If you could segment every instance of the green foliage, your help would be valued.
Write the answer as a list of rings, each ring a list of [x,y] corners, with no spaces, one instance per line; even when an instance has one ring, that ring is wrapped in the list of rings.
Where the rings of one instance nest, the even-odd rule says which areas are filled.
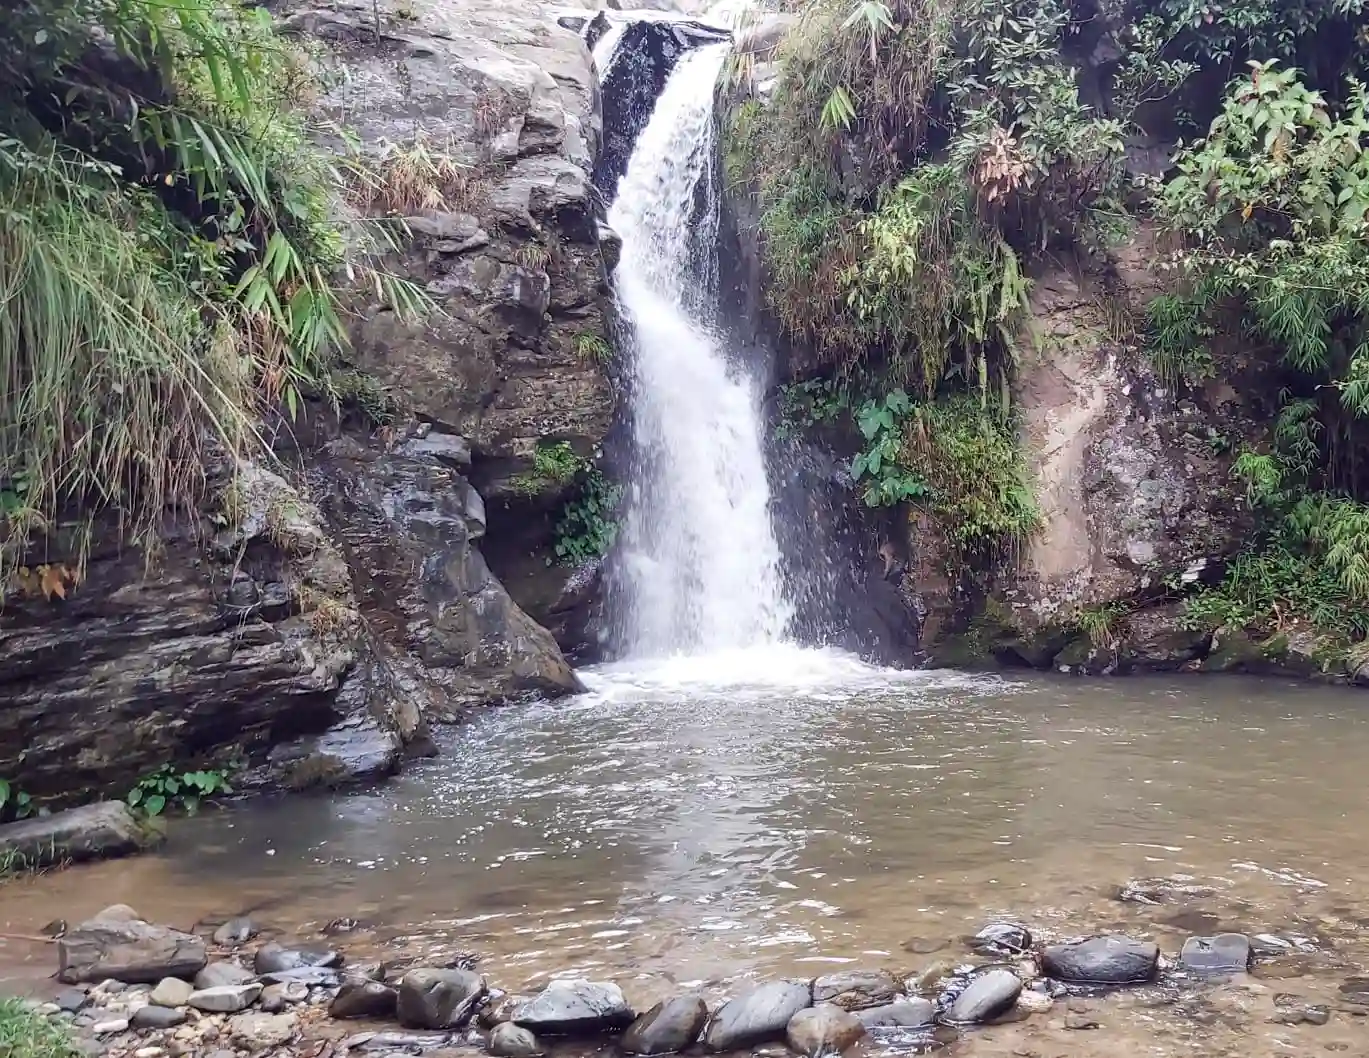
[[[1319,33],[1353,40],[1367,8],[1364,0],[1158,0],[1156,19],[1177,37],[1176,46],[1182,53],[1207,65],[1220,65],[1252,59],[1295,59],[1316,43]]]
[[[588,461],[577,453],[568,442],[554,442],[542,441],[536,448],[531,469],[513,477],[509,485],[516,493],[527,496],[533,496],[569,485],[583,472],[588,469]]]
[[[602,365],[608,365],[612,359],[612,348],[606,338],[602,335],[592,331],[585,330],[577,333],[574,340],[577,354],[587,360]]]
[[[356,408],[372,427],[379,428],[393,424],[398,416],[399,404],[387,389],[375,376],[357,369],[344,368],[334,370],[330,375],[331,390],[340,407]]]
[[[33,1009],[21,998],[0,998],[0,1054],[8,1058],[79,1058],[84,1054],[63,1023],[51,1020]]]
[[[1115,651],[1120,643],[1125,630],[1124,626],[1129,612],[1126,606],[1118,601],[1080,609],[1075,617],[1074,624],[1089,640],[1091,645],[1096,649],[1106,651]]]
[[[556,526],[554,552],[556,562],[571,566],[579,566],[605,555],[615,541],[619,527],[617,513],[622,497],[622,486],[609,481],[596,466],[585,471],[579,493],[565,504]]]
[[[17,820],[26,818],[34,813],[36,809],[29,794],[19,788],[8,780],[0,779],[0,819],[11,820]]]
[[[178,809],[190,815],[196,814],[203,800],[221,794],[232,792],[227,771],[222,769],[182,771],[178,772],[169,763],[140,779],[124,798],[130,808],[150,817],[158,816],[168,809]]]
[[[867,446],[852,459],[851,474],[858,487],[863,487],[863,501],[870,507],[890,506],[927,497],[930,491],[924,481],[901,464],[904,445],[903,420],[912,405],[905,391],[899,389],[891,392],[881,401],[872,400],[863,404],[856,415],[857,426]]]
[[[1167,292],[1155,298],[1147,308],[1148,324],[1148,346],[1154,368],[1164,383],[1173,386],[1181,383],[1195,385],[1214,376],[1215,370],[1209,344],[1215,333],[1215,328],[1192,299]]]
[[[845,387],[831,379],[812,379],[783,385],[780,389],[779,417],[774,429],[776,440],[785,440],[797,436],[806,430],[838,422],[843,413],[850,411],[850,397]]]
[[[342,303],[345,277],[359,277],[400,314],[413,315],[428,304],[415,288],[373,268],[374,252],[390,245],[383,231],[339,224],[342,180],[293,108],[314,85],[306,57],[274,32],[268,12],[209,0],[159,2],[63,0],[9,10],[0,35],[0,323],[0,577],[17,562],[32,536],[73,513],[117,512],[126,537],[148,544],[168,508],[189,504],[199,497],[206,445],[241,453],[263,406],[281,404],[293,415],[304,392],[327,392],[329,362],[346,341]]]

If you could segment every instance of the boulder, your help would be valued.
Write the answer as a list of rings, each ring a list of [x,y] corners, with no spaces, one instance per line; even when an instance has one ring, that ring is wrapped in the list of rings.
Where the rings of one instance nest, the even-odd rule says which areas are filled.
[[[148,1002],[156,1006],[172,1008],[184,1006],[195,989],[191,984],[176,978],[165,978],[157,984],[148,997]]]
[[[1023,989],[1022,981],[1012,971],[999,969],[975,975],[946,1011],[943,1020],[956,1024],[973,1024],[986,1022],[1012,1009]]]
[[[840,1054],[855,1046],[866,1034],[866,1027],[857,1016],[832,1004],[824,1003],[797,1011],[790,1020],[786,1030],[786,1040],[790,1049],[809,1058]]]
[[[612,1031],[628,1027],[634,1019],[634,1013],[619,987],[614,983],[579,980],[552,981],[536,998],[514,1010],[513,1021],[539,1035],[571,1035]]]
[[[635,1020],[620,1040],[622,1049],[630,1053],[652,1055],[678,1052],[694,1044],[698,1039],[708,1018],[708,1008],[703,999],[696,995],[680,995],[658,1003]]]
[[[297,1017],[293,1014],[268,1014],[252,1012],[236,1015],[228,1020],[228,1031],[233,1043],[253,1053],[283,1046],[294,1037],[297,1026]]]
[[[738,1049],[782,1036],[796,1013],[812,1004],[811,982],[780,980],[761,984],[725,1003],[715,1012],[706,1031],[704,1042],[707,1049],[714,1052]]]
[[[1245,972],[1249,967],[1252,957],[1252,946],[1249,938],[1242,934],[1226,933],[1211,937],[1191,937],[1185,942],[1180,955],[1180,963],[1184,969],[1200,974],[1227,974]]]
[[[223,961],[215,961],[207,964],[194,978],[194,988],[200,990],[223,986],[241,985],[253,982],[256,976],[250,971],[236,964]]]
[[[379,981],[345,981],[329,1007],[329,1014],[336,1019],[368,1018],[379,1019],[393,1016],[397,1008],[397,991]]]
[[[935,1006],[931,1001],[920,997],[902,997],[889,1004],[857,1011],[856,1015],[868,1029],[887,1028],[913,1028],[932,1024],[935,1014]]]
[[[1123,985],[1153,981],[1158,969],[1159,951],[1156,943],[1120,936],[1108,935],[1068,944],[1055,945],[1045,948],[1042,960],[1043,973],[1069,983],[1101,985]]]
[[[491,1032],[488,1044],[488,1052],[496,1058],[533,1058],[544,1053],[534,1034],[528,1030],[510,1022],[505,1022],[495,1026]]]
[[[312,947],[290,948],[271,942],[258,950],[254,958],[254,967],[258,975],[315,967],[334,968],[342,965],[343,958],[340,952],[322,946]]]
[[[139,852],[156,844],[162,838],[158,831],[141,825],[122,801],[105,801],[26,820],[0,825],[0,860],[16,867],[35,869],[59,863],[118,857]]]
[[[235,985],[223,985],[195,991],[187,998],[187,1005],[201,1011],[212,1013],[233,1013],[244,1010],[251,1005],[262,994],[263,986],[259,983]]]
[[[59,979],[68,984],[113,979],[130,983],[155,983],[166,977],[191,978],[205,966],[207,959],[205,944],[200,937],[115,913],[110,909],[66,932],[58,941]]]
[[[485,979],[471,970],[419,968],[408,971],[399,982],[397,992],[397,1012],[400,1023],[407,1028],[426,1029],[447,1029],[460,1027],[467,1022],[486,990]]]
[[[817,978],[813,984],[813,1004],[831,1004],[848,1011],[855,1011],[889,1004],[902,992],[901,982],[890,972],[878,970],[854,970]]]

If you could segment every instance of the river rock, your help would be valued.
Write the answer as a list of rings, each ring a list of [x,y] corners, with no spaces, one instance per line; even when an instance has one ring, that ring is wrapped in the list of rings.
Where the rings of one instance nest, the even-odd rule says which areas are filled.
[[[329,1007],[329,1014],[336,1019],[367,1018],[388,1018],[395,1014],[397,1006],[396,990],[378,981],[345,981]]]
[[[931,1024],[935,1014],[935,1007],[931,1001],[921,997],[900,997],[893,1002],[883,1006],[857,1011],[856,1015],[867,1028],[913,1028]]]
[[[298,969],[280,971],[260,975],[261,982],[272,984],[291,984],[316,987],[333,988],[338,987],[341,975],[335,970],[322,967],[303,967]]]
[[[704,1042],[707,1050],[720,1051],[738,1049],[783,1035],[794,1014],[812,1004],[812,990],[810,982],[781,980],[761,984],[725,1003],[715,1012],[706,1032]]]
[[[399,982],[397,992],[398,1019],[404,1027],[423,1029],[443,1029],[460,1027],[468,1020],[477,1003],[485,993],[486,985],[484,978],[471,970],[420,968],[408,971]]]
[[[233,963],[222,961],[215,961],[207,964],[194,978],[194,988],[200,990],[252,983],[256,976],[250,971]]]
[[[1067,982],[1079,984],[1114,985],[1141,983],[1153,980],[1158,969],[1159,951],[1155,943],[1111,934],[1077,942],[1046,947],[1043,956],[1043,970],[1048,975]]]
[[[830,1003],[823,1003],[797,1011],[791,1018],[786,1029],[786,1041],[791,1050],[810,1058],[842,1053],[854,1046],[866,1035],[866,1026],[853,1014]]]
[[[91,1032],[96,1035],[109,1035],[124,1032],[129,1028],[129,1021],[125,1018],[116,1018],[95,1022],[91,1027]]]
[[[1052,997],[1042,992],[1031,989],[1025,989],[1019,994],[1016,1004],[1017,1008],[1027,1014],[1045,1013],[1051,1010],[1054,1004]]]
[[[205,966],[207,959],[205,944],[199,937],[125,915],[126,907],[116,905],[69,931],[58,941],[59,979],[68,984],[113,979],[124,982],[155,983],[167,977],[191,978]]]
[[[59,991],[53,999],[62,1011],[74,1013],[85,1007],[90,1001],[89,997],[86,992],[78,988],[64,988]]]
[[[289,982],[266,985],[259,1000],[260,1007],[264,1013],[280,1013],[290,1006],[307,1001],[309,997],[309,986],[299,982]]]
[[[1031,949],[1033,937],[1025,926],[1011,923],[993,923],[981,929],[972,939],[971,946],[974,950],[983,954],[1001,954],[1018,955]]]
[[[703,1029],[708,1017],[707,1004],[698,995],[681,995],[657,1004],[635,1020],[622,1037],[621,1046],[626,1052],[644,1055],[655,1055],[681,1051],[695,1043]]]
[[[216,986],[195,991],[188,997],[187,1005],[201,1011],[213,1013],[233,1013],[247,1009],[260,995],[264,987],[259,983]]]
[[[253,1012],[236,1015],[228,1020],[228,1029],[231,1039],[239,1046],[255,1052],[282,1046],[291,1040],[295,1033],[297,1022],[296,1016],[292,1014],[279,1014],[275,1015]]]
[[[447,1033],[364,1032],[349,1037],[343,1041],[342,1046],[344,1050],[421,1053],[446,1046],[453,1038]]]
[[[0,825],[0,860],[29,869],[36,869],[54,864],[123,856],[138,852],[157,843],[161,836],[158,832],[139,823],[122,801],[103,801],[42,816]]]
[[[240,945],[251,939],[256,933],[256,929],[249,918],[240,916],[228,920],[218,927],[213,934],[213,940],[216,945],[227,947]]]
[[[879,970],[854,970],[816,978],[813,984],[813,1001],[814,1005],[828,1003],[848,1011],[854,1011],[886,1005],[892,1002],[902,991],[900,983],[890,972]]]
[[[488,1044],[488,1052],[497,1058],[533,1058],[544,1053],[534,1034],[528,1030],[510,1022],[496,1025],[491,1033]]]
[[[1021,980],[1010,971],[998,969],[976,975],[945,1012],[945,1020],[952,1023],[963,1024],[984,1023],[1010,1010],[1015,1004],[1023,988]]]
[[[178,1026],[186,1021],[188,1015],[183,1011],[166,1006],[146,1005],[133,1012],[130,1019],[132,1027],[138,1029],[164,1030]]]
[[[537,997],[515,1011],[513,1021],[541,1035],[575,1034],[617,1030],[628,1027],[634,1019],[634,1013],[617,984],[582,980],[552,981]]]
[[[323,947],[287,948],[275,943],[270,943],[259,949],[254,958],[254,967],[258,975],[318,967],[334,968],[342,965],[343,957],[339,951]]]
[[[506,994],[482,1006],[478,1016],[479,1024],[488,1029],[492,1029],[497,1025],[512,1021],[516,1012],[531,1001],[533,997],[515,994]]]
[[[1250,939],[1241,934],[1226,933],[1211,937],[1191,937],[1185,942],[1180,957],[1180,964],[1186,969],[1197,974],[1226,974],[1243,972],[1248,969],[1252,956]]]
[[[148,1002],[156,1006],[173,1008],[184,1006],[195,989],[191,984],[176,978],[163,978],[148,996]]]

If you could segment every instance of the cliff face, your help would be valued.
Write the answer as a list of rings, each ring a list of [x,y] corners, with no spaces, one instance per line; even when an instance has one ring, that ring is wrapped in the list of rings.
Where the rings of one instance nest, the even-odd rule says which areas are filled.
[[[418,325],[401,325],[390,312],[361,304],[350,370],[369,380],[394,414],[385,428],[339,430],[319,408],[281,432],[286,471],[219,468],[203,516],[168,522],[162,547],[149,566],[140,552],[96,547],[83,581],[60,596],[11,595],[0,615],[0,776],[42,799],[122,794],[137,778],[166,763],[249,764],[243,782],[296,786],[388,775],[408,752],[428,752],[426,719],[451,720],[467,707],[579,687],[552,636],[523,611],[488,567],[479,545],[487,535],[516,540],[546,578],[554,512],[570,483],[538,476],[538,451],[562,445],[587,460],[610,428],[616,402],[605,362],[607,276],[615,246],[590,179],[602,140],[600,100],[591,57],[581,38],[535,0],[448,0],[419,6],[346,3],[277,13],[287,29],[317,41],[329,87],[318,102],[321,116],[355,132],[362,162],[380,172],[418,148],[449,174],[439,196],[389,197],[372,211],[405,218],[410,235],[397,250],[395,266],[427,289],[439,311]],[[556,597],[567,574],[555,569],[530,598]]]

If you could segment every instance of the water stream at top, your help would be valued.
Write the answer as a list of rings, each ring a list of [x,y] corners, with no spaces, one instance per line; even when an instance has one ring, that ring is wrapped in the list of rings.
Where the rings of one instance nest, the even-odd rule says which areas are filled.
[[[608,218],[624,242],[616,277],[618,299],[631,333],[633,466],[616,578],[618,648],[630,658],[701,654],[781,643],[792,613],[783,590],[763,449],[760,383],[748,365],[730,357],[715,327],[717,293],[716,238],[719,209],[714,167],[713,92],[728,44],[694,49],[680,59],[636,145]]]

